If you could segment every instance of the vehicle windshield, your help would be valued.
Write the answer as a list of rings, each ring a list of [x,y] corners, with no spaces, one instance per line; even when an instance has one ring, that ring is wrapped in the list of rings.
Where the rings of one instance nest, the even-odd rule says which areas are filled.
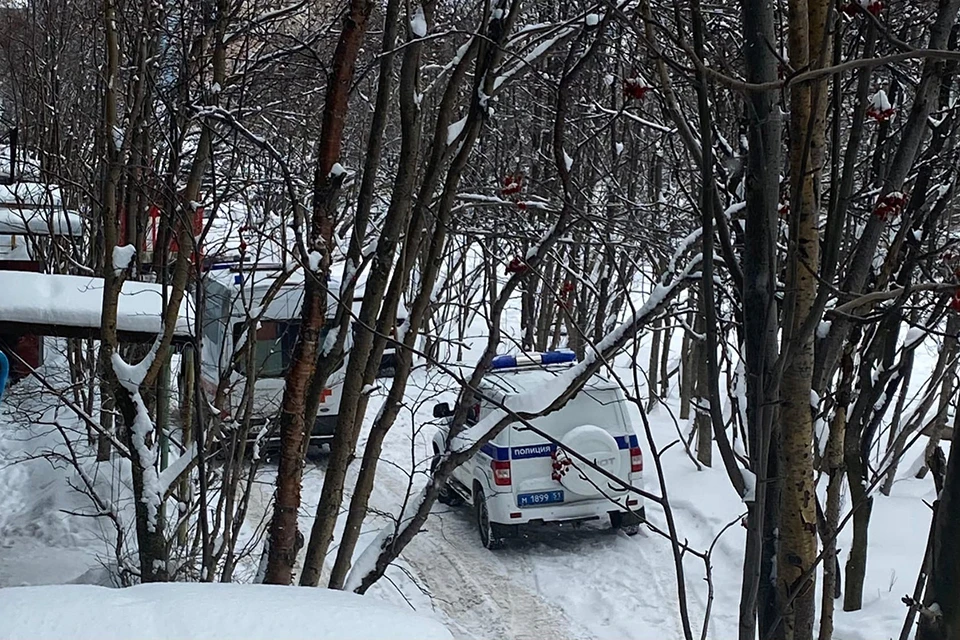
[[[300,320],[271,320],[260,322],[254,343],[254,364],[256,376],[260,378],[282,378],[286,373],[291,361],[300,325]],[[235,323],[234,328],[234,344],[240,346],[244,344],[244,323]],[[238,354],[236,368],[239,373],[246,375],[247,355],[244,351]],[[320,343],[322,344],[329,330],[325,326],[320,335]]]

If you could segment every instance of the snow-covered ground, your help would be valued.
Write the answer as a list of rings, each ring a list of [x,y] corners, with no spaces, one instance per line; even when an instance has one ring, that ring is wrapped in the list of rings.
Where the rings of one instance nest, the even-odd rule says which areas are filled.
[[[33,640],[37,638],[69,638],[73,640],[124,640],[133,637],[143,640],[162,640],[173,637],[194,640],[225,638],[259,640],[295,640],[307,637],[316,640],[365,640],[372,638],[387,640],[452,640],[451,633],[436,621],[390,605],[373,606],[369,600],[349,593],[327,590],[263,585],[176,583],[154,583],[115,589],[86,585],[24,587],[7,590],[0,601],[0,636],[6,640]]]
[[[589,523],[578,529],[541,531],[496,552],[481,547],[470,509],[436,506],[425,530],[413,540],[398,563],[368,595],[442,619],[458,638],[681,638],[673,555],[668,541],[645,528],[633,538],[609,531],[607,522]],[[78,479],[47,459],[29,459],[34,452],[59,446],[60,434],[49,424],[18,425],[17,402],[32,402],[38,391],[28,381],[12,389],[10,406],[0,410],[0,540],[0,586],[105,581],[100,564],[112,556],[109,522],[72,514],[92,512],[90,503],[67,484]],[[905,610],[899,598],[913,589],[929,524],[929,508],[922,502],[934,499],[932,479],[914,480],[909,464],[920,454],[921,442],[906,457],[890,498],[877,494],[872,521],[864,609],[856,613],[837,612],[835,639],[842,640],[874,639],[897,636]],[[407,407],[387,439],[358,555],[409,493],[418,491],[426,479],[434,403],[451,397],[437,395],[437,374],[420,369],[410,384]],[[664,475],[681,538],[693,548],[704,552],[722,530],[744,513],[744,506],[726,478],[715,451],[716,467],[698,470],[679,443],[663,454]],[[712,557],[713,600],[709,637],[721,639],[736,637],[744,529],[737,523],[727,529],[715,546]],[[708,592],[702,560],[687,553],[684,564],[691,619],[696,635],[702,625]],[[261,470],[254,490],[246,536],[269,516],[275,467],[267,465]],[[309,532],[326,465],[322,456],[310,462],[305,474],[301,531]],[[655,409],[649,418],[658,449],[678,440],[675,399]],[[654,464],[645,443],[646,488],[658,492]],[[653,525],[665,530],[663,511],[648,502],[646,512]],[[251,580],[256,568],[250,558],[237,571],[238,579]],[[841,562],[850,546],[850,529],[840,535]],[[642,444],[647,442],[638,418],[635,423]],[[376,413],[376,402],[371,403],[366,428]],[[689,425],[679,422],[680,432],[687,434]],[[357,460],[347,487],[358,472]]]

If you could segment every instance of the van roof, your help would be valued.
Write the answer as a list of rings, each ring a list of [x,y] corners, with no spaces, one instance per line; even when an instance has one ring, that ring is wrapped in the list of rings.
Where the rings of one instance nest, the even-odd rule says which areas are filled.
[[[263,315],[263,320],[285,320],[293,318],[299,318],[304,294],[305,273],[299,267],[286,275],[280,269],[252,269],[241,271],[231,268],[215,268],[205,272],[204,277],[208,283],[215,283],[221,286],[235,302],[239,315],[243,315],[240,293],[240,285],[237,281],[238,275],[250,300],[246,303],[253,306],[260,306],[264,297],[282,275],[287,277],[286,281],[279,287]],[[333,274],[329,281],[327,303],[327,318],[334,318],[339,301],[335,294],[339,291],[341,273],[345,268],[342,263],[337,263],[331,269]],[[358,279],[351,307],[354,314],[359,313],[365,291],[367,275],[364,271]],[[402,303],[397,310],[397,319],[405,319],[408,313]]]
[[[495,370],[484,375],[481,385],[491,387],[506,395],[515,395],[535,387],[551,382],[564,372],[569,370],[570,366],[549,366],[545,367],[527,367],[512,369]],[[596,372],[583,387],[588,390],[601,391],[620,389],[619,384]]]

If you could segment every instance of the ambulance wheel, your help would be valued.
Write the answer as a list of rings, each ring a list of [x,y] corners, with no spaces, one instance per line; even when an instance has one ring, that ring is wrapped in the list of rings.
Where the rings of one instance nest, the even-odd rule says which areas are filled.
[[[454,507],[462,505],[464,500],[456,491],[451,488],[450,484],[445,482],[439,491],[437,500],[442,504]],[[434,446],[434,456],[431,463],[431,474],[435,471],[440,461],[440,455],[436,446]]]
[[[493,550],[503,547],[503,539],[497,536],[493,523],[490,522],[488,509],[486,503],[485,497],[482,490],[479,486],[475,486],[474,499],[476,518],[482,544],[485,548]]]

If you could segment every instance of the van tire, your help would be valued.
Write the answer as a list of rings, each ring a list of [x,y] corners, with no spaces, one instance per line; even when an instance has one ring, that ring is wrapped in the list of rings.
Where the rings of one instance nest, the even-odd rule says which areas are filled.
[[[462,505],[464,500],[451,486],[449,482],[445,482],[438,492],[437,501],[444,505],[455,507]],[[434,446],[434,456],[431,463],[431,474],[435,471],[440,461],[440,455],[436,446]]]
[[[638,517],[636,513],[628,512],[613,511],[609,513],[611,528],[620,530],[628,536],[633,536],[639,533],[639,524],[642,516]]]
[[[482,489],[477,484],[474,488],[474,502],[476,519],[482,545],[486,548],[491,550],[500,549],[503,545],[503,539],[497,535],[499,533],[489,519],[489,514],[484,494]]]

